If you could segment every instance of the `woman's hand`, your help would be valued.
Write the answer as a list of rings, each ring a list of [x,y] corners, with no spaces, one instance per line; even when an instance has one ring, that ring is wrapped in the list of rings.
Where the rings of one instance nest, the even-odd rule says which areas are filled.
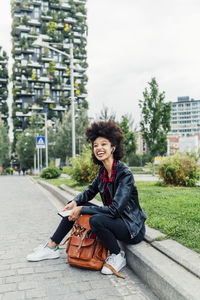
[[[66,205],[63,209],[63,211],[66,210],[70,210],[75,208],[76,206],[77,208],[77,204],[76,201],[72,200],[74,201],[72,201]]]
[[[68,220],[71,221],[76,221],[80,215],[82,207],[83,206],[78,206],[74,208],[73,207],[72,213],[68,216]]]

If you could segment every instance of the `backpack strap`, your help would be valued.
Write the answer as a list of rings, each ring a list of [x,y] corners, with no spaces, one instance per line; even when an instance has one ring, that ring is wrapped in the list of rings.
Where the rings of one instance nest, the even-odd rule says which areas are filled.
[[[88,229],[86,229],[83,233],[81,237],[81,242],[77,249],[77,253],[79,254],[80,257],[80,250],[82,246],[84,240],[88,231],[90,230]]]
[[[124,276],[119,273],[109,264],[105,263],[104,266],[108,268],[117,276],[121,278],[125,279],[125,276]]]

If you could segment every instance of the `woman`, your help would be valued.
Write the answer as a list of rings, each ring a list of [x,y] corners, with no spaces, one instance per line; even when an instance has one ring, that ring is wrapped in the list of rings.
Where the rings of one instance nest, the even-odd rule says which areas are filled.
[[[58,258],[59,254],[58,246],[62,240],[72,227],[75,220],[82,214],[91,214],[90,223],[91,229],[102,241],[105,247],[109,250],[110,254],[105,262],[110,265],[118,272],[126,265],[126,260],[124,252],[120,248],[117,240],[132,244],[136,244],[143,240],[145,233],[145,224],[146,216],[139,205],[137,188],[136,188],[133,175],[129,168],[119,161],[123,156],[124,152],[123,141],[124,137],[120,127],[112,120],[93,123],[86,131],[87,140],[92,143],[92,158],[95,163],[100,165],[99,171],[97,176],[84,192],[80,194],[72,201],[65,206],[63,210],[68,210],[73,209],[69,217],[64,217],[58,227],[51,239],[45,246],[37,248],[35,252],[27,256],[28,261],[37,261],[45,259]],[[94,198],[97,193],[100,193],[104,206],[95,206],[88,202]],[[112,274],[113,272],[104,265],[101,271],[104,274]]]

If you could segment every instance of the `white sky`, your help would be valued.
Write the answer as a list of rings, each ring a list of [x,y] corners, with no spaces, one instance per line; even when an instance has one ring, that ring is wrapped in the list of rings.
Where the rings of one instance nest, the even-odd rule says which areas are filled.
[[[152,77],[156,77],[160,90],[166,92],[166,100],[176,101],[178,96],[189,96],[195,99],[200,99],[200,4],[199,0],[101,0],[87,0],[89,33],[88,38],[88,61],[89,65],[88,74],[89,79],[88,86],[89,115],[94,117],[99,114],[104,105],[117,114],[118,120],[123,114],[132,113],[136,123],[139,121],[139,114],[138,100],[142,98],[142,93]],[[10,34],[11,27],[10,8],[9,0],[1,0],[0,21],[0,44],[7,52],[11,51]]]

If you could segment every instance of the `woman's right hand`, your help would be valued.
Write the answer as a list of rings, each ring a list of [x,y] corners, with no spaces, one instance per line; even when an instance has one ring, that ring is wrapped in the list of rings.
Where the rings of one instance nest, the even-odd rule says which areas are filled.
[[[63,209],[63,211],[66,210],[70,210],[76,207],[77,207],[77,205],[76,201],[72,200],[74,201],[72,201],[66,205]]]

